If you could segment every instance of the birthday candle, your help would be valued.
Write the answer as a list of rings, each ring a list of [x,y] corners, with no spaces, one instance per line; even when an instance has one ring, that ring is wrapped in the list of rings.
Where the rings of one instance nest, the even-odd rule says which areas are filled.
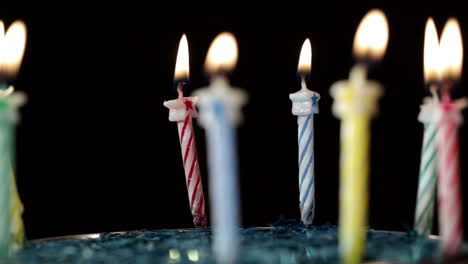
[[[306,225],[312,224],[314,218],[315,202],[315,176],[314,169],[315,165],[314,140],[314,114],[318,114],[318,101],[321,96],[317,93],[309,90],[306,85],[305,78],[309,73],[311,68],[311,63],[312,51],[310,41],[308,38],[303,45],[300,56],[298,70],[301,76],[301,90],[293,94],[290,94],[290,98],[293,103],[292,113],[298,117],[298,134],[299,156],[299,182],[301,221]]]
[[[10,157],[12,145],[11,147],[12,139],[11,141],[12,128],[10,120],[8,116],[8,102],[4,99],[0,101],[0,256],[7,256],[9,252],[10,240],[11,203],[10,176],[11,157]]]
[[[437,178],[437,144],[436,139],[437,131],[437,127],[433,119],[433,113],[438,104],[437,85],[440,81],[440,75],[438,70],[439,56],[439,50],[438,38],[434,22],[430,17],[426,24],[424,47],[424,76],[426,84],[434,96],[425,98],[424,103],[421,107],[420,113],[418,117],[419,121],[424,124],[424,131],[420,167],[417,198],[416,205],[414,229],[420,234],[426,236],[431,233],[433,221],[435,194]]]
[[[1,89],[0,98],[0,222],[0,256],[5,256],[13,251],[22,247],[24,240],[24,227],[21,215],[23,210],[23,207],[17,191],[14,175],[12,170],[14,142],[14,126],[17,121],[17,108],[25,102],[25,96],[20,92],[13,93],[13,88],[7,89]]]
[[[164,106],[170,109],[169,116],[169,120],[177,123],[181,147],[186,179],[186,184],[188,192],[190,206],[194,224],[197,227],[202,226],[206,226],[207,222],[205,210],[205,200],[202,185],[194,134],[192,122],[192,118],[197,116],[195,105],[198,99],[197,97],[184,97],[183,90],[184,79],[188,79],[189,71],[189,64],[188,43],[185,35],[183,35],[179,45],[179,49],[176,62],[175,79],[179,81],[177,90],[179,94],[179,99],[164,102]]]
[[[446,256],[458,255],[461,251],[463,240],[463,231],[462,208],[460,179],[459,154],[458,128],[462,120],[461,109],[465,108],[468,104],[467,99],[451,100],[450,90],[454,82],[458,81],[461,75],[463,52],[461,33],[456,19],[450,18],[447,22],[442,33],[440,44],[442,76],[444,83],[441,102],[438,106],[434,117],[439,127],[439,131],[437,138],[439,151],[438,160],[439,173],[438,192],[439,216],[439,227],[442,244],[442,253]]]
[[[240,227],[240,217],[236,143],[235,125],[239,123],[241,118],[240,108],[247,100],[246,94],[238,89],[230,87],[227,78],[222,74],[232,70],[237,60],[237,44],[233,35],[229,33],[222,33],[216,37],[208,51],[205,65],[206,71],[210,73],[212,78],[209,87],[198,90],[196,94],[200,99],[200,115],[199,122],[206,130],[206,138],[208,150],[209,185],[211,206],[211,218],[213,226],[213,249],[218,263],[235,263],[238,252],[239,242],[238,228]]]
[[[360,263],[364,252],[366,237],[368,198],[369,148],[370,135],[369,126],[370,118],[375,115],[377,108],[377,100],[381,95],[382,89],[379,83],[366,80],[367,64],[359,63],[351,69],[349,80],[340,81],[332,85],[331,94],[335,101],[333,105],[333,111],[336,116],[341,119],[341,142],[340,165],[340,208],[339,231],[339,245],[343,263],[348,264],[355,264]],[[376,60],[381,58],[385,51],[388,38],[388,25],[384,14],[379,10],[372,10],[365,16],[358,29],[354,40],[354,52],[359,60]]]
[[[436,125],[433,121],[432,115],[436,106],[435,98],[427,98],[421,109],[421,110],[418,120],[424,124],[424,131],[421,158],[416,206],[414,229],[420,234],[425,236],[430,234],[432,229],[435,195],[435,190],[437,179],[437,143],[436,141],[437,129]]]
[[[3,22],[0,20],[0,257],[6,257],[12,250],[22,246],[24,235],[24,230],[21,216],[22,212],[22,205],[17,192],[15,180],[12,172],[14,165],[13,149],[14,141],[14,126],[17,120],[17,108],[25,102],[25,95],[20,92],[15,92],[13,87],[7,85],[17,74],[24,53],[26,37],[26,28],[23,22],[19,21],[15,21],[9,28],[5,35]]]

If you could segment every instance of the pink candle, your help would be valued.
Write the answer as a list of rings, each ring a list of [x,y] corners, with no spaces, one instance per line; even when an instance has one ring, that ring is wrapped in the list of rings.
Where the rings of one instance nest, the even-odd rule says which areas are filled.
[[[438,122],[439,126],[438,143],[439,151],[438,160],[439,168],[438,191],[439,213],[439,228],[442,241],[442,252],[447,256],[460,254],[463,239],[462,203],[461,199],[460,186],[459,151],[458,127],[462,120],[460,108],[455,101],[451,100],[449,96],[445,94],[439,107],[439,113]]]
[[[175,79],[179,81],[177,90],[179,94],[178,98],[170,101],[164,102],[164,106],[170,109],[169,116],[169,120],[177,123],[182,153],[183,164],[185,169],[186,185],[188,192],[190,208],[193,218],[194,226],[207,226],[207,220],[205,210],[205,200],[202,185],[194,134],[192,123],[192,118],[197,116],[195,105],[198,100],[198,97],[184,97],[182,89],[184,81],[183,80],[188,78],[189,73],[188,68],[189,63],[188,58],[188,43],[184,34],[180,42],[176,65]]]
[[[463,53],[461,33],[456,19],[450,18],[447,22],[442,33],[439,49],[440,69],[440,75],[444,83],[442,92],[443,96],[441,101],[438,105],[434,114],[435,121],[438,126],[439,131],[437,138],[439,152],[438,157],[438,165],[439,169],[438,186],[439,229],[442,242],[441,247],[443,255],[448,256],[453,256],[461,253],[463,237],[462,204],[460,186],[459,149],[458,132],[458,128],[462,120],[461,110],[467,105],[466,99],[451,100],[450,90],[455,82],[460,79],[462,65]]]

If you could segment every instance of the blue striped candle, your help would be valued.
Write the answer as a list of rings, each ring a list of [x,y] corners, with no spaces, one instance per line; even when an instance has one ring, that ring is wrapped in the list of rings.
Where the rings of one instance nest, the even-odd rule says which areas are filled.
[[[227,81],[223,78],[217,78],[210,87],[199,91],[195,94],[200,98],[200,108],[199,119],[200,123],[206,130],[206,138],[208,150],[209,185],[211,210],[211,218],[214,231],[213,246],[214,253],[220,263],[235,263],[239,245],[239,235],[237,230],[240,226],[240,219],[239,196],[235,125],[240,120],[239,108],[246,100],[245,94],[239,90],[230,88],[229,89]]]
[[[299,154],[298,158],[299,162],[299,195],[301,218],[302,223],[306,225],[312,224],[314,218],[315,204],[315,173],[314,169],[315,165],[314,140],[314,114],[318,114],[318,101],[320,97],[318,93],[308,90],[303,80],[302,89],[294,94],[290,94],[290,98],[293,103],[292,113],[298,117],[298,138]]]
[[[225,32],[218,35],[209,48],[205,65],[206,71],[212,75],[212,81],[209,87],[197,90],[196,94],[199,98],[199,122],[206,130],[208,153],[209,184],[211,212],[211,219],[213,227],[213,250],[217,263],[230,264],[236,263],[240,241],[238,231],[240,224],[239,196],[237,162],[235,126],[239,123],[241,118],[240,107],[245,104],[247,97],[245,93],[238,89],[230,87],[228,81],[223,74],[233,69],[237,61],[237,44],[234,36],[230,33]]]

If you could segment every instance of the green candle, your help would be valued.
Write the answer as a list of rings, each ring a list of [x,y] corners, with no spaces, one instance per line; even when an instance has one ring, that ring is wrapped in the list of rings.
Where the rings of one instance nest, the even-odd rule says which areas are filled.
[[[24,102],[25,96],[21,93],[17,92],[13,92],[13,87],[8,85],[8,81],[13,80],[17,73],[23,57],[26,39],[26,27],[24,23],[20,21],[13,22],[6,32],[3,22],[0,19],[0,258],[5,258],[10,254],[11,250],[22,246],[24,235],[23,223],[21,218],[22,206],[16,187],[13,171],[14,163],[13,147],[14,137],[14,129],[17,118],[17,108]]]
[[[11,227],[10,229],[11,219],[11,184],[10,177],[11,161],[12,139],[12,125],[10,112],[9,97],[0,98],[0,256],[7,256],[9,252],[10,242],[10,235]]]
[[[4,257],[8,255],[12,249],[17,249],[23,245],[24,233],[23,222],[21,216],[23,208],[17,190],[13,172],[14,156],[14,130],[17,119],[17,109],[24,101],[25,97],[22,93],[18,92],[13,93],[13,88],[3,89],[0,83],[0,257]]]

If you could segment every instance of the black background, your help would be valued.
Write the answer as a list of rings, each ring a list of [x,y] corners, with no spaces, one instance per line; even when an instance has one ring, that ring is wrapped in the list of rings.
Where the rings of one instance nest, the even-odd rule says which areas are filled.
[[[16,88],[28,94],[29,102],[22,110],[22,120],[17,133],[17,175],[18,187],[25,206],[24,220],[29,238],[108,231],[192,227],[176,125],[168,121],[168,110],[162,106],[162,102],[176,97],[172,79],[178,43],[182,34],[187,33],[190,49],[191,83],[190,91],[208,84],[208,79],[203,70],[204,57],[213,38],[222,31],[230,31],[237,37],[239,48],[239,62],[230,77],[232,83],[248,92],[250,101],[244,109],[245,122],[239,128],[239,157],[243,224],[247,226],[263,226],[277,220],[281,216],[299,219],[297,167],[296,119],[291,113],[291,103],[287,95],[299,89],[296,71],[300,48],[305,38],[311,38],[313,49],[313,71],[309,87],[321,94],[320,113],[316,118],[316,224],[338,223],[338,193],[339,121],[331,113],[330,85],[337,80],[346,78],[353,63],[351,48],[356,26],[367,11],[377,6],[387,14],[390,26],[390,38],[386,55],[382,62],[369,76],[385,85],[385,95],[380,104],[380,115],[372,122],[370,209],[369,223],[372,228],[387,230],[404,230],[412,227],[423,129],[417,121],[419,107],[425,94],[422,69],[423,35],[427,16],[433,16],[440,33],[447,18],[453,16],[459,18],[466,44],[468,40],[468,11],[459,4],[447,2],[410,7],[405,4],[375,4],[328,2],[303,5],[291,2],[260,7],[224,6],[201,7],[193,5],[165,6],[140,6],[136,4],[99,8],[92,6],[54,6],[41,11],[32,8],[0,9],[0,17],[8,25],[16,19],[23,19],[28,27],[28,43],[22,67],[15,82]],[[205,193],[208,186],[204,131],[196,124],[196,136]],[[460,128],[462,177],[468,176],[468,145],[467,126]],[[455,97],[468,96],[468,67],[463,68],[462,87],[454,91]],[[468,190],[467,181],[463,179],[463,190]]]

